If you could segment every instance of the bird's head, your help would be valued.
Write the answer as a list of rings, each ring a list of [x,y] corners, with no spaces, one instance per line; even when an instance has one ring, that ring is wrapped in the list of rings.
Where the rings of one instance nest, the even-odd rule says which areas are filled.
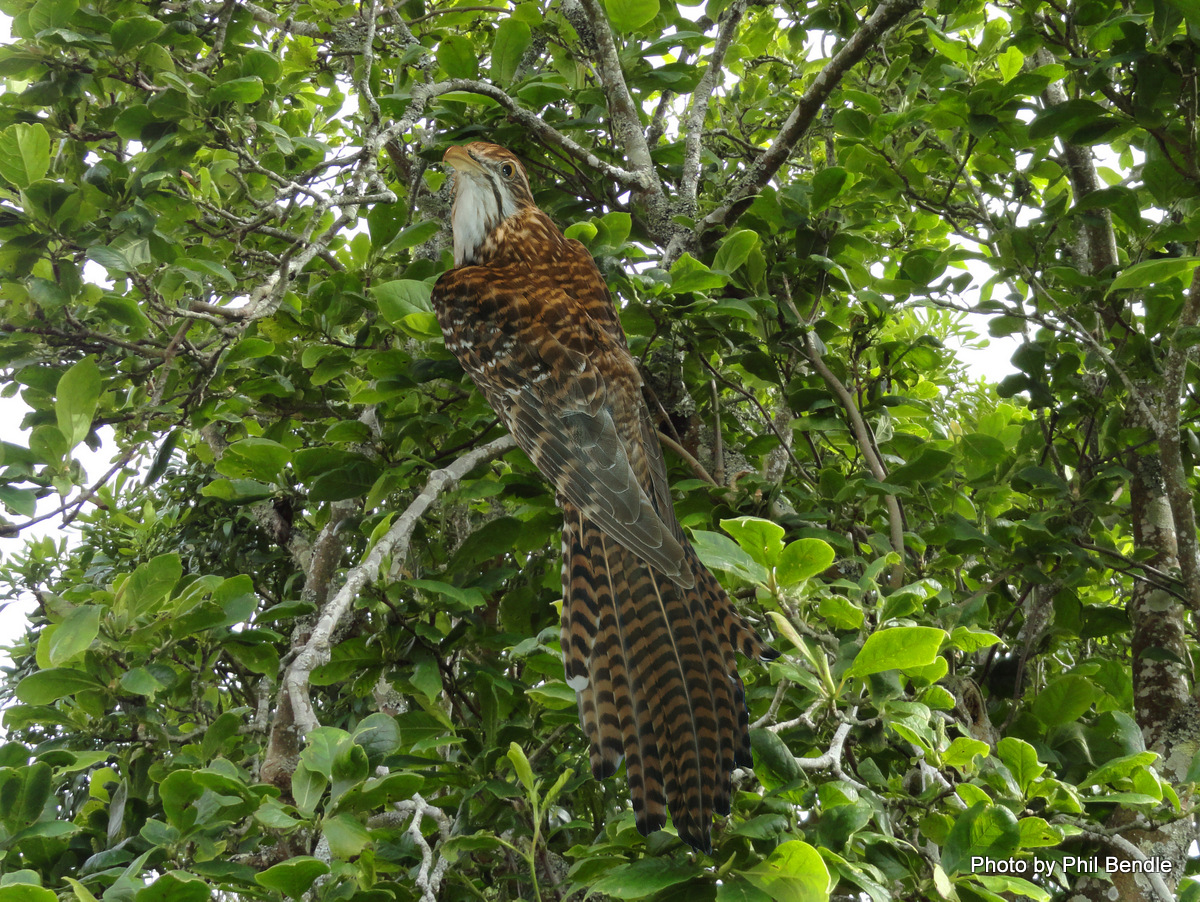
[[[535,206],[524,167],[514,154],[501,146],[484,142],[473,142],[465,145],[449,147],[442,159],[455,170],[455,193],[451,217],[454,245],[455,266],[483,263],[489,250],[497,244],[503,231],[502,226],[513,217]]]

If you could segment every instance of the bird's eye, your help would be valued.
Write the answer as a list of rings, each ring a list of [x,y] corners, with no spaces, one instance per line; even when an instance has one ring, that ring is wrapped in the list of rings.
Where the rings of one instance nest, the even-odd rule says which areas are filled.
[[[515,170],[513,164],[506,162],[501,167],[501,173],[506,178],[511,178],[514,174]]]

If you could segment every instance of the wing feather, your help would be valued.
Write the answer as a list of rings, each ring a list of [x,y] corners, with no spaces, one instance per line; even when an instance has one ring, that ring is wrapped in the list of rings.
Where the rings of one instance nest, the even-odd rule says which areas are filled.
[[[518,444],[561,494],[608,535],[683,587],[691,587],[695,578],[686,565],[679,527],[670,506],[664,467],[644,464],[661,453],[656,442],[646,446],[644,428],[625,436],[616,423],[642,419],[641,378],[623,343],[616,342],[607,324],[598,324],[579,312],[589,306],[568,294],[555,282],[523,274],[522,278],[480,277],[483,267],[465,267],[444,275],[435,288],[433,302],[444,330],[453,335],[457,324],[471,317],[477,321],[474,328],[490,336],[490,350],[459,344],[451,347],[507,425]],[[637,472],[630,450],[643,472]]]

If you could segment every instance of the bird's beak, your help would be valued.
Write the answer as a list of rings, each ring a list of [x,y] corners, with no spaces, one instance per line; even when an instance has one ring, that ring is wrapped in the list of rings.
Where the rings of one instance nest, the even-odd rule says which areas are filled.
[[[482,168],[463,146],[456,145],[448,148],[444,155],[443,160],[458,172],[481,172]]]

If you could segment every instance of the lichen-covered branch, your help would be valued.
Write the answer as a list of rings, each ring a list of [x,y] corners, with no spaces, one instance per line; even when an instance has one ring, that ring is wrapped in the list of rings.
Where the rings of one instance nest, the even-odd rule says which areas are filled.
[[[606,15],[599,0],[581,0],[591,25],[596,45],[596,62],[618,139],[634,170],[648,177],[641,189],[661,196],[662,188],[654,174],[649,146],[642,128],[640,114],[626,83],[620,61],[619,52]]]
[[[362,562],[347,573],[345,581],[336,594],[328,600],[307,642],[290,664],[283,677],[298,731],[302,736],[319,725],[308,691],[310,675],[314,669],[329,660],[334,633],[362,590],[376,581],[385,562],[402,558],[406,555],[414,528],[439,495],[453,487],[477,466],[514,448],[516,443],[507,435],[463,455],[447,467],[431,473],[423,490],[397,519]]]
[[[1200,547],[1197,538],[1194,498],[1182,457],[1181,443],[1180,408],[1192,346],[1186,335],[1200,324],[1200,267],[1193,272],[1193,277],[1167,350],[1160,406],[1161,432],[1158,437],[1163,468],[1163,479],[1176,531],[1178,560],[1189,605],[1194,611],[1200,611]]]
[[[718,34],[706,68],[694,92],[684,125],[685,150],[680,185],[680,196],[685,208],[695,208],[699,178],[703,131],[712,95],[721,80],[725,56],[746,10],[746,0],[735,0],[722,15]]]

